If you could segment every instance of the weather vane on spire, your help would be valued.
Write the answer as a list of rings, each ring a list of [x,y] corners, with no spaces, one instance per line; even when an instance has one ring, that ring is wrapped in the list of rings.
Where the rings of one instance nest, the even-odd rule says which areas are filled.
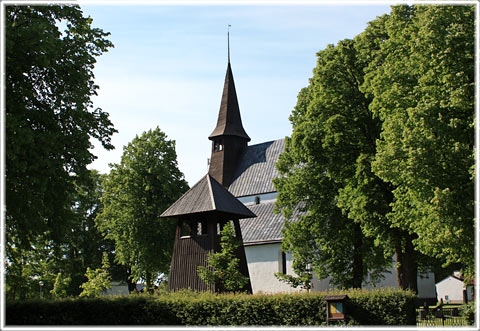
[[[228,53],[228,63],[230,63],[230,51],[229,36],[229,29],[231,26],[229,23],[227,30],[227,37]]]

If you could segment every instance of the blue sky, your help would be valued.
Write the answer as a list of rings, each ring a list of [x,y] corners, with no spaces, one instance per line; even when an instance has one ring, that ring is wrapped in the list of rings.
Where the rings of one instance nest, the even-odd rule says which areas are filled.
[[[288,117],[295,105],[298,92],[307,85],[316,61],[316,52],[345,38],[352,38],[364,30],[368,22],[390,11],[389,5],[360,4],[338,5],[220,5],[184,6],[162,5],[81,5],[82,11],[93,18],[93,26],[111,33],[110,39],[116,47],[100,57],[94,71],[100,94],[93,99],[95,107],[100,107],[108,113],[118,133],[113,136],[114,151],[105,151],[97,143],[93,152],[99,157],[90,167],[106,174],[109,170],[108,163],[119,163],[123,147],[136,136],[157,126],[176,142],[179,167],[192,187],[207,171],[207,159],[210,155],[211,143],[207,137],[215,127],[227,64],[227,27],[230,23],[231,61],[244,128],[252,139],[251,144],[283,138],[292,132]]]

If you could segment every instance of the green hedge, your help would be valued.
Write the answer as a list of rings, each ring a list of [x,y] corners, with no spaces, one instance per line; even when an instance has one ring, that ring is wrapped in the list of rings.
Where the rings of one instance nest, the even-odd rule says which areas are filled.
[[[160,295],[135,295],[89,299],[38,300],[6,302],[6,325],[15,325],[238,325],[299,325],[326,325],[325,295],[339,294],[341,292],[264,295],[229,294],[223,295],[216,295],[209,293],[180,292]],[[350,297],[347,306],[349,316],[348,325],[416,325],[415,306],[416,297],[413,293],[394,289],[368,291],[360,290],[342,291]]]

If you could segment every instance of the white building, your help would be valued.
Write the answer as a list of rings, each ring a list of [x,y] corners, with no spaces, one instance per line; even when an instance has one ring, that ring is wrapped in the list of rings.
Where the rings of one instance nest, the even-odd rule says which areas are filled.
[[[445,303],[454,303],[454,304],[471,302],[474,298],[474,282],[470,282],[469,284],[465,284],[465,279],[461,276],[458,271],[444,279],[436,284],[437,298],[438,301],[442,300]]]
[[[281,251],[282,234],[281,230],[285,221],[282,215],[274,213],[274,207],[277,194],[271,180],[279,175],[275,165],[280,154],[284,149],[284,139],[248,146],[244,151],[233,177],[233,181],[228,188],[230,192],[248,207],[258,217],[240,220],[244,245],[253,293],[261,292],[266,293],[291,292],[301,291],[301,289],[295,289],[275,277],[273,273],[280,272],[293,275],[291,254],[286,254]],[[434,274],[430,272],[419,274],[417,278],[419,297],[426,299],[436,299]],[[384,274],[385,278],[374,285],[378,288],[387,287],[399,288],[393,263],[389,273]],[[320,280],[313,278],[312,289],[316,291],[328,290],[331,286],[328,279]],[[372,285],[365,285],[365,288],[372,288]]]
[[[108,289],[104,290],[102,296],[107,296],[128,295],[129,294],[128,285],[125,281],[112,281],[110,282],[110,286]]]

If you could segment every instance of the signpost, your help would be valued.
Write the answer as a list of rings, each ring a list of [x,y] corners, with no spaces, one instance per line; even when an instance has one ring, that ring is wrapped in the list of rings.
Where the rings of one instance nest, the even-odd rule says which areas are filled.
[[[342,321],[346,324],[346,319],[347,313],[346,304],[345,304],[348,299],[348,295],[334,295],[325,297],[326,303],[327,323],[327,327],[331,322],[338,321]]]

